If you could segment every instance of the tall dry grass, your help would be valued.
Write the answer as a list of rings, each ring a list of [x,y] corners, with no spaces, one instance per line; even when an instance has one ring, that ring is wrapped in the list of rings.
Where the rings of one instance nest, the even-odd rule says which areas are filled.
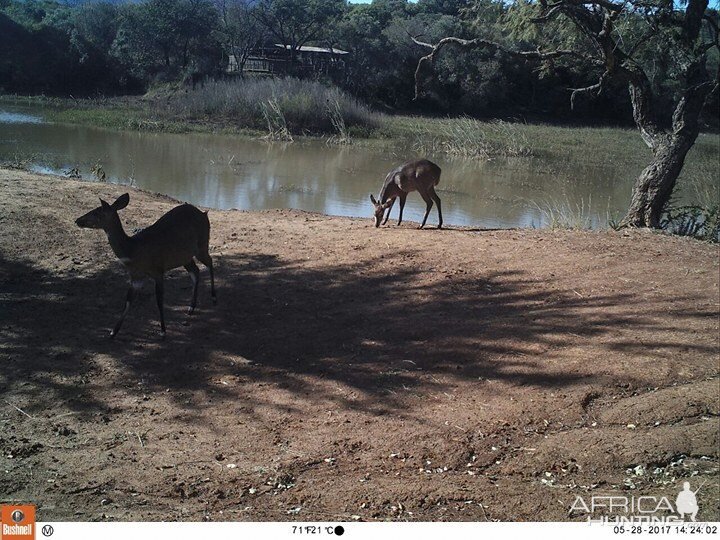
[[[244,127],[267,130],[272,137],[277,137],[279,132],[283,138],[290,134],[333,135],[344,139],[352,129],[369,132],[381,124],[381,116],[338,88],[329,87],[315,81],[287,78],[251,78],[210,81],[203,86],[176,95],[167,101],[167,112],[178,118],[224,118]]]
[[[443,153],[452,156],[474,159],[490,159],[494,157],[522,157],[534,155],[523,124],[510,123],[500,120],[485,122],[469,117],[460,117],[437,122],[418,118],[414,126],[403,126],[405,132],[409,135],[411,147],[418,153],[428,155]]]

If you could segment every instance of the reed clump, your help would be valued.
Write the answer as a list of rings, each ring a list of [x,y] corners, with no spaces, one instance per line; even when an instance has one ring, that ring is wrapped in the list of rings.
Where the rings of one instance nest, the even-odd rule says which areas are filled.
[[[369,131],[379,127],[382,116],[338,88],[326,86],[316,81],[288,78],[240,78],[212,81],[174,96],[166,101],[166,111],[174,117],[187,118],[227,119],[241,126],[268,131],[268,138],[286,140],[294,135],[331,135],[341,141],[349,140],[350,129]]]

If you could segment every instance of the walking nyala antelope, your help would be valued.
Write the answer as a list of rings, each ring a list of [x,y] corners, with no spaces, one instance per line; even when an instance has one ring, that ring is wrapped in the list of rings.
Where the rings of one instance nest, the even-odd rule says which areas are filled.
[[[212,300],[216,302],[212,257],[208,253],[209,245],[210,223],[206,213],[189,204],[177,206],[165,214],[153,224],[129,237],[125,232],[117,212],[129,204],[129,196],[126,192],[110,205],[100,198],[101,205],[76,220],[76,224],[81,228],[102,229],[106,234],[112,250],[128,271],[130,278],[130,286],[127,292],[124,310],[110,335],[116,337],[130,308],[136,292],[141,288],[143,279],[148,277],[154,279],[156,298],[160,316],[161,334],[165,335],[164,308],[164,274],[169,270],[182,266],[189,272],[193,283],[193,292],[188,314],[192,314],[196,306],[200,271],[194,260],[195,257],[208,268],[210,273]]]

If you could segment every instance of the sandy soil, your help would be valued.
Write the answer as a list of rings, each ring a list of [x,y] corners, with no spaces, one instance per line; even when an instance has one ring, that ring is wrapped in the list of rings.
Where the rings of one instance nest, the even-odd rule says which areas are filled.
[[[346,219],[285,210],[260,212],[211,212],[211,252],[216,262],[219,303],[211,305],[205,269],[197,313],[185,315],[192,285],[184,269],[171,272],[166,282],[168,336],[161,340],[152,290],[148,285],[114,341],[107,336],[123,305],[127,279],[101,231],[77,229],[73,219],[97,205],[97,195],[114,200],[125,188],[2,170],[0,182],[0,500],[37,502],[40,520],[559,520],[586,518],[568,510],[576,497],[605,494],[667,496],[673,503],[684,479],[701,488],[699,520],[719,519],[718,248],[643,231],[624,232],[417,230],[413,224],[374,229],[371,219]],[[127,230],[148,225],[177,203],[166,198],[133,190],[129,207],[120,213]]]

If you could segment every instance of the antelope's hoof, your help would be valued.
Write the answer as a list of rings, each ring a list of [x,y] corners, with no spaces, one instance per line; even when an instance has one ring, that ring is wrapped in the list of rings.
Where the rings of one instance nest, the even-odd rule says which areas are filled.
[[[194,307],[190,307],[189,309],[188,307],[187,315],[189,316],[193,314],[195,309]]]
[[[117,334],[114,330],[111,330],[109,336],[110,339],[114,339]]]

